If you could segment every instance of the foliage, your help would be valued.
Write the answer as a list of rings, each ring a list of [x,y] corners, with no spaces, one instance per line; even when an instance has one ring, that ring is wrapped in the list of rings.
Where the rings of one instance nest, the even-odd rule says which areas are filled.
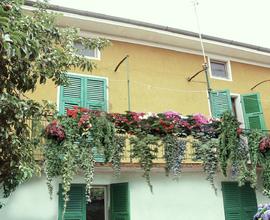
[[[174,175],[176,177],[178,177],[181,172],[181,167],[183,159],[184,160],[187,141],[183,139],[179,139],[177,136],[171,135],[166,135],[162,140],[164,144],[164,157],[166,162],[166,166],[165,168],[167,175],[170,173]]]
[[[269,196],[270,186],[270,170],[268,141],[268,137],[262,132],[255,130],[244,130],[239,128],[239,124],[235,117],[226,111],[221,120],[208,119],[199,114],[186,116],[185,117],[175,112],[168,112],[156,114],[152,113],[143,113],[129,112],[122,114],[99,112],[76,107],[74,110],[67,109],[67,116],[58,116],[59,124],[52,122],[45,131],[51,135],[51,140],[47,135],[48,141],[54,140],[54,143],[59,146],[65,143],[69,143],[71,133],[75,138],[70,142],[77,147],[85,146],[82,144],[75,144],[82,139],[86,141],[88,152],[77,152],[77,154],[84,155],[89,158],[93,158],[93,154],[90,149],[97,147],[106,158],[105,162],[111,162],[116,174],[119,175],[120,171],[121,159],[127,139],[128,139],[131,147],[131,158],[138,162],[144,171],[144,176],[151,190],[152,186],[150,179],[150,173],[161,147],[164,147],[164,158],[166,162],[165,170],[167,174],[172,174],[177,177],[181,172],[181,168],[185,153],[188,136],[193,136],[193,146],[195,150],[195,159],[202,162],[203,169],[214,190],[217,191],[215,184],[215,177],[220,167],[225,176],[229,167],[231,168],[232,176],[238,180],[240,186],[247,182],[251,182],[252,187],[256,187],[257,179],[256,169],[259,164],[263,169],[263,179],[264,193]],[[64,169],[67,165],[64,162],[51,170],[56,170],[54,175],[49,175],[49,180],[58,176],[71,176],[75,174],[76,170],[85,168],[79,166],[81,162],[76,160],[73,165],[68,168],[74,171],[68,171]],[[58,156],[60,152],[55,152],[56,146],[54,148],[50,142],[47,148],[52,150],[53,158],[47,158],[47,161],[52,160],[52,164],[58,164],[60,160]],[[91,164],[90,175],[86,181],[89,185],[89,190],[92,182],[95,162],[88,161],[86,164]],[[73,132],[68,129],[73,129],[71,125],[64,125],[71,120],[75,121]],[[67,191],[69,190],[68,185],[71,179],[68,178]],[[62,173],[58,173],[61,169],[65,171]],[[59,131],[53,130],[57,127]],[[51,128],[53,132],[48,132]]]
[[[111,122],[107,120],[105,115],[100,112],[91,111],[87,109],[75,107],[73,110],[67,109],[67,116],[57,116],[46,128],[44,132],[47,142],[45,146],[45,152],[44,154],[46,163],[45,170],[47,176],[49,189],[52,189],[51,180],[56,177],[61,177],[62,179],[64,202],[64,211],[68,200],[68,193],[70,189],[71,183],[75,174],[80,171],[84,174],[86,185],[86,191],[88,196],[90,195],[90,191],[94,176],[95,160],[94,155],[96,149],[100,155],[104,155],[105,161],[109,161],[112,156],[118,155],[116,152],[120,145],[116,145],[115,136],[115,132],[114,127]],[[116,159],[113,162],[119,163]]]
[[[126,139],[125,135],[123,135],[119,134],[115,136],[115,142],[114,149],[112,149],[112,159],[111,157],[112,164],[114,171],[115,176],[118,177],[120,175],[121,165],[121,160],[125,146],[126,143]]]
[[[237,162],[237,155],[238,157],[237,151],[237,147],[235,147],[239,145],[239,140],[237,134],[237,130],[239,126],[239,122],[237,121],[235,117],[232,116],[230,112],[225,112],[222,117],[222,120],[220,126],[220,130],[222,131],[220,135],[220,141],[219,154],[221,166],[222,171],[225,176],[227,175],[227,169],[228,161],[233,158],[233,162]]]
[[[146,135],[131,137],[130,139],[131,149],[131,157],[135,159],[138,159],[140,164],[144,171],[144,175],[143,175],[146,179],[152,193],[152,186],[150,180],[150,173],[151,169],[153,166],[153,159],[157,159],[157,155],[159,143],[158,144],[159,139],[156,137],[148,134]]]
[[[4,190],[4,196],[8,197],[13,190],[20,184],[31,178],[33,174],[38,174],[40,169],[35,160],[33,154],[34,150],[38,144],[38,137],[31,139],[29,125],[32,120],[40,121],[47,118],[51,111],[51,105],[39,103],[25,96],[36,89],[37,84],[44,84],[49,80],[53,81],[55,85],[62,85],[67,83],[67,78],[65,73],[72,68],[76,67],[90,71],[95,67],[95,64],[81,56],[75,54],[76,50],[73,44],[74,41],[80,41],[87,47],[101,49],[108,44],[107,40],[101,39],[88,39],[79,36],[79,31],[71,28],[61,28],[56,26],[55,19],[57,15],[46,11],[46,4],[38,4],[36,9],[31,16],[23,13],[21,8],[23,1],[17,0],[4,0],[0,2],[0,67],[1,71],[0,80],[0,122],[1,126],[0,139],[0,185]],[[77,150],[75,146],[65,142],[65,148]],[[57,145],[55,150],[64,144],[57,142],[60,146]],[[69,159],[72,155],[66,155],[65,160]]]
[[[202,165],[205,173],[207,174],[207,178],[206,179],[210,181],[211,185],[217,194],[217,189],[214,182],[215,176],[218,170],[219,160],[218,162],[219,157],[218,152],[219,144],[219,140],[214,138],[204,142],[199,141],[195,141],[194,140],[193,145],[195,149],[195,159],[201,161],[202,161]]]

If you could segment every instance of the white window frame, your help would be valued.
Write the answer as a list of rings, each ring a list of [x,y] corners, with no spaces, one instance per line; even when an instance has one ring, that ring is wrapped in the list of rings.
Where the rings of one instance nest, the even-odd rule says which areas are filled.
[[[107,97],[106,96],[107,100],[107,104],[106,102],[107,107],[107,111],[108,113],[110,109],[109,108],[109,82],[108,77],[106,77],[90,75],[83,74],[71,72],[68,72],[65,74],[69,75],[85,77],[101,79],[105,79],[106,81],[106,85],[107,89],[106,87]],[[56,108],[58,112],[60,109],[60,86],[57,86],[57,108]]]
[[[101,60],[101,54],[99,49],[97,48],[95,48],[94,51],[95,56],[94,57],[90,56],[84,56],[85,58],[93,60]],[[82,57],[82,56],[76,53],[76,55],[78,55]]]
[[[110,199],[109,194],[109,190],[107,185],[92,185],[92,188],[103,188],[104,190],[104,208],[105,220],[108,220],[109,214],[109,205]]]
[[[220,80],[228,81],[232,81],[232,74],[230,60],[228,58],[216,56],[212,56],[208,57],[208,63],[209,69],[208,67],[210,78]],[[226,69],[228,77],[227,78],[214,76],[212,74],[211,61],[215,61],[223,63],[226,65]]]
[[[240,124],[240,128],[243,128],[244,130],[245,126],[245,122],[243,112],[241,101],[241,97],[240,94],[234,93],[230,93],[230,96],[234,98],[235,98],[236,110],[237,117],[238,121],[242,124]]]

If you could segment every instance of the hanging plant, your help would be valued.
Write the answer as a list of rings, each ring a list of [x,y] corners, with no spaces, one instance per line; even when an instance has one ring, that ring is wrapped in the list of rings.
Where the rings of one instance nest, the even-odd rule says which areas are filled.
[[[220,141],[219,154],[219,156],[222,172],[224,176],[227,176],[227,169],[228,163],[232,157],[234,161],[237,160],[237,147],[239,144],[239,140],[237,132],[237,130],[239,127],[239,123],[235,117],[229,112],[227,112],[223,114],[222,119],[220,126],[221,133],[219,137]]]
[[[111,161],[112,157],[112,153],[114,152],[116,146],[115,145],[115,128],[112,122],[110,122],[107,118],[105,113],[103,112],[93,112],[92,114],[91,121],[93,125],[94,125],[90,131],[90,138],[93,146],[97,149],[97,153],[101,155],[104,155],[105,162],[107,162]]]
[[[257,182],[257,175],[256,171],[258,164],[259,166],[261,156],[259,144],[262,137],[263,137],[263,133],[261,131],[257,130],[251,130],[251,131],[246,133],[247,138],[248,142],[249,153],[250,165],[250,171],[249,169],[250,175],[250,181],[252,186],[255,187]]]
[[[265,162],[263,165],[263,172],[262,176],[263,182],[263,194],[269,197],[270,197],[270,163],[269,159],[270,159],[269,157],[267,161],[266,159]]]
[[[203,161],[202,162],[203,169],[207,176],[206,180],[210,181],[211,185],[215,191],[216,194],[217,192],[217,187],[216,187],[214,182],[216,173],[217,173],[218,167],[218,162],[219,154],[218,156],[219,140],[217,139],[211,139],[205,142],[197,141],[193,141],[193,146],[195,149],[195,160]]]
[[[141,134],[142,135],[132,137],[130,138],[131,150],[131,158],[136,159],[138,159],[140,164],[144,171],[143,177],[145,177],[149,187],[152,193],[152,185],[150,179],[150,173],[151,169],[153,166],[153,160],[157,159],[157,156],[159,144],[159,142],[158,144],[159,138],[149,134],[145,135]]]
[[[126,136],[122,134],[119,134],[115,136],[115,142],[114,147],[112,151],[112,164],[115,176],[119,177],[118,176],[120,175],[121,165],[121,159],[123,155],[124,150],[126,142]]]
[[[44,151],[45,161],[45,170],[47,177],[49,192],[52,193],[52,186],[51,182],[53,178],[61,176],[62,180],[64,207],[63,215],[64,215],[66,204],[69,199],[68,193],[74,176],[79,170],[83,173],[86,184],[87,199],[89,200],[91,186],[94,176],[95,161],[94,154],[96,148],[101,151],[105,157],[106,161],[110,160],[115,150],[115,130],[113,124],[107,120],[105,114],[98,112],[93,112],[87,109],[83,108],[74,107],[74,109],[67,109],[67,116],[59,116],[46,127],[44,134],[47,141]]]
[[[257,143],[258,163],[263,169],[262,177],[263,185],[263,194],[269,197],[270,197],[270,160],[269,141],[269,136],[266,136],[264,137],[262,132],[257,132],[257,140],[256,138]]]
[[[248,166],[248,164],[250,159],[249,154],[249,148],[246,136],[240,135],[239,134],[238,145],[236,145],[232,152],[231,158],[232,164],[232,170],[233,176],[237,177],[238,182],[240,186],[244,185],[247,181],[248,182],[252,181],[253,176],[252,178],[251,174],[250,169]]]
[[[177,136],[171,135],[167,135],[162,139],[164,144],[164,156],[166,163],[165,171],[168,176],[170,172],[172,174],[176,177],[178,177],[181,172],[182,164],[182,162],[185,156],[185,153],[187,141],[183,139],[179,139]]]

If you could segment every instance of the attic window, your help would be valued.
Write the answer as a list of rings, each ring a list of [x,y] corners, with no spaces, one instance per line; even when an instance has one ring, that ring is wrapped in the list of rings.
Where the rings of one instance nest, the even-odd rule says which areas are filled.
[[[75,41],[74,46],[77,50],[76,54],[83,56],[87,57],[85,58],[96,59],[100,59],[100,52],[97,48],[93,49],[89,49],[84,47],[81,43],[77,42],[76,43]]]
[[[227,80],[231,81],[232,80],[231,75],[230,65],[229,61],[227,61],[212,59],[210,57],[209,61],[210,65],[210,74],[211,78],[223,80]]]

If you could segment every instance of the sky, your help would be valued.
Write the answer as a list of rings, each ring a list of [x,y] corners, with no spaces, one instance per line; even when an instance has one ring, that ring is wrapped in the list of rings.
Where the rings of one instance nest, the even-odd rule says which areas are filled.
[[[242,42],[270,48],[270,0],[197,0],[198,4],[197,9],[201,32],[204,34]],[[50,3],[104,14],[152,23],[191,31],[198,32],[198,28],[196,20],[196,16],[194,10],[194,1],[190,0],[50,0]]]

